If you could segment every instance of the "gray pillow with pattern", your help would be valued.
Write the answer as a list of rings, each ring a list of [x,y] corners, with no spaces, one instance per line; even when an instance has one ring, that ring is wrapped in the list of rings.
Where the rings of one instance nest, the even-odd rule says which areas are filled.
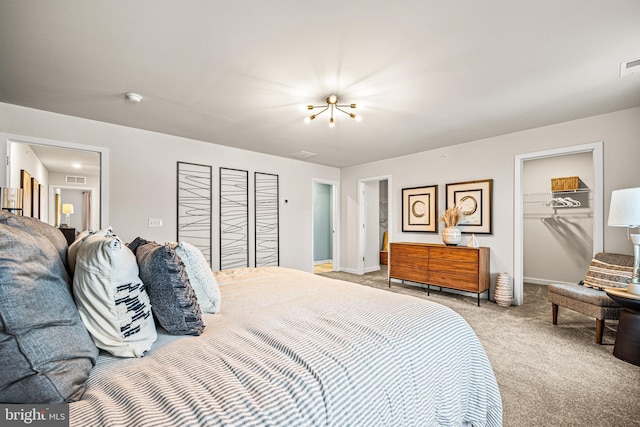
[[[135,252],[141,279],[147,288],[153,313],[159,324],[168,332],[175,335],[200,335],[205,327],[196,295],[191,285],[183,262],[173,249],[170,244],[160,245],[154,242],[148,242],[140,238],[138,238],[128,246]]]

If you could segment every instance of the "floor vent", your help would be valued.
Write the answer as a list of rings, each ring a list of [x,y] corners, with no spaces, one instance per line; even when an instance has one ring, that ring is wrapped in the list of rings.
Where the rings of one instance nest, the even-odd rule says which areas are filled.
[[[640,58],[632,60],[628,61],[627,61],[620,64],[620,77],[623,77],[628,75],[640,73]]]
[[[67,176],[69,175],[65,176],[65,181],[66,183],[77,184],[86,184],[86,177],[80,176]]]

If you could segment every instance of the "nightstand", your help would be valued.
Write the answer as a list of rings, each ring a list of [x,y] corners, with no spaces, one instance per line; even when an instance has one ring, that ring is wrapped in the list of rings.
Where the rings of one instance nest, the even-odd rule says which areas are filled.
[[[76,235],[76,228],[63,227],[59,227],[59,229],[63,234],[65,237],[67,241],[68,245],[70,245],[75,241]]]
[[[613,355],[620,359],[638,366],[640,366],[640,295],[632,294],[621,288],[605,288],[604,290],[610,298],[624,307],[621,311],[617,329]]]

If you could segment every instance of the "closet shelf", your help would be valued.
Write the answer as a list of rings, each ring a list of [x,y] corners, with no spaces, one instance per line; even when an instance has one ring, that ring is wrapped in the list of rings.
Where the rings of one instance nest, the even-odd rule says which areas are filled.
[[[524,198],[523,203],[535,203],[554,208],[569,208],[588,207],[589,202],[593,200],[590,189],[580,189],[576,190],[562,191],[555,192],[533,193],[527,193],[523,194]]]

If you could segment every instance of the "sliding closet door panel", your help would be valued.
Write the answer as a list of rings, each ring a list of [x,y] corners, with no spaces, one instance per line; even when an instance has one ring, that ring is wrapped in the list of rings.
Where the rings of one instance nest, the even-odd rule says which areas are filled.
[[[212,166],[181,162],[177,163],[177,240],[190,243],[201,250],[210,266],[212,261]]]
[[[279,266],[279,207],[278,203],[279,197],[279,179],[278,175],[257,172],[254,174],[255,186],[255,267],[272,266]]]
[[[249,228],[248,171],[224,168],[220,168],[220,270],[249,266]]]

